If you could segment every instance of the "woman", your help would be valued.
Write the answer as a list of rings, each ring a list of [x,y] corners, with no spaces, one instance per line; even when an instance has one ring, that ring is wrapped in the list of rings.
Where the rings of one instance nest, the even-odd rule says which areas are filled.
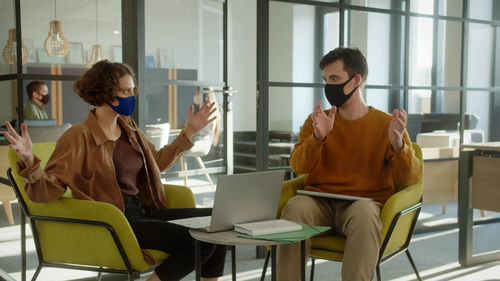
[[[22,136],[19,136],[7,121],[8,132],[4,132],[5,137],[9,140],[11,149],[15,150],[21,159],[18,163],[18,173],[26,179],[25,191],[33,202],[48,202],[60,198],[69,186],[74,198],[107,202],[114,205],[124,212],[142,248],[157,249],[170,253],[172,255],[158,266],[148,280],[179,280],[194,269],[194,240],[190,236],[187,228],[166,222],[168,220],[194,216],[205,216],[211,214],[211,209],[194,208],[190,209],[169,209],[165,201],[163,187],[159,173],[173,166],[182,153],[193,146],[191,139],[193,135],[214,120],[214,103],[205,102],[198,113],[193,114],[193,106],[190,107],[184,128],[176,139],[158,151],[147,139],[130,116],[135,108],[137,90],[133,72],[127,65],[102,61],[97,63],[75,83],[74,90],[84,101],[96,107],[89,111],[86,121],[70,128],[59,138],[55,149],[44,170],[40,169],[40,160],[32,153],[32,142],[27,132],[25,123],[21,124]],[[202,275],[206,281],[215,281],[222,275],[225,258],[225,246],[205,244],[202,247]],[[151,256],[145,251],[145,257],[148,262],[155,264]]]

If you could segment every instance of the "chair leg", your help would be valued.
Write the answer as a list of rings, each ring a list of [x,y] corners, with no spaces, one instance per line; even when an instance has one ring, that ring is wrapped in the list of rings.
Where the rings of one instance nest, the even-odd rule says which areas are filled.
[[[442,203],[442,214],[445,214],[446,210],[446,203]]]
[[[198,164],[201,169],[205,169],[205,166],[202,160],[200,159],[202,158],[198,156],[197,158],[196,156],[196,160]],[[213,181],[211,179],[209,174],[207,173],[206,172],[205,176],[207,179],[207,180],[213,189],[215,187]]]
[[[422,280],[419,274],[415,264],[412,258],[408,249],[405,250],[407,251],[405,251],[411,265],[417,277],[417,280],[420,281]]]
[[[9,200],[3,200],[2,202],[5,213],[8,221],[10,225],[14,225],[13,215],[11,205]]]
[[[97,281],[101,281],[102,277],[102,272],[98,272],[98,274],[96,280]]]
[[[377,278],[378,281],[381,281],[380,265],[381,264],[377,264],[376,270]]]
[[[269,261],[271,252],[269,251],[271,250],[267,250],[267,251],[264,264],[262,272],[260,281],[264,281],[265,279],[265,277]]]
[[[310,275],[310,281],[313,281],[314,276],[315,264],[315,258],[310,259],[312,260],[311,270]]]
[[[187,169],[187,164],[184,157],[181,156],[180,159],[181,170],[184,171],[188,170]],[[187,186],[187,176],[184,176],[183,179],[184,181],[184,185]]]
[[[37,268],[31,280],[31,281],[35,281],[39,274],[41,270],[42,266],[41,264],[38,264]]]

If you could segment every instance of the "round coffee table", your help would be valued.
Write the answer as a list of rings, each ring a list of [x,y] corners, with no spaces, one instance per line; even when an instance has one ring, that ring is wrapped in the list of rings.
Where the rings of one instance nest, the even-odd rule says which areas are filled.
[[[210,233],[192,229],[188,231],[195,240],[195,260],[196,280],[199,281],[201,277],[201,249],[199,241],[215,244],[230,246],[231,250],[232,276],[232,280],[236,281],[235,246],[240,245],[263,246],[271,246],[271,264],[272,268],[271,279],[274,281],[276,280],[276,245],[287,244],[291,242],[253,239],[237,237],[242,234],[231,230],[230,231],[216,232]],[[301,270],[302,280],[305,281],[305,240],[300,240],[301,244],[301,259],[303,262],[301,264]]]

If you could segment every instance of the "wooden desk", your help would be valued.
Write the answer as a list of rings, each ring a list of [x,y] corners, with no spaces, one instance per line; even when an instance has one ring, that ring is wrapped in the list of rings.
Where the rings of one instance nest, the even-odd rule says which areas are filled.
[[[459,262],[462,266],[466,266],[500,259],[500,250],[473,255],[472,245],[473,227],[473,209],[477,208],[495,211],[500,211],[500,207],[498,202],[500,202],[500,142],[491,142],[487,143],[481,143],[462,145],[460,155],[458,207],[459,237]]]

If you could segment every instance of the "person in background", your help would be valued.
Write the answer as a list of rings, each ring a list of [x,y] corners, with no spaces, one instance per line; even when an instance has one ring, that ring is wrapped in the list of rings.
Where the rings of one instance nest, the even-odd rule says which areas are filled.
[[[27,92],[29,99],[25,105],[23,110],[24,120],[44,120],[49,119],[44,107],[49,101],[50,97],[47,86],[44,82],[40,81],[31,81],[27,86]]]
[[[132,227],[141,248],[162,250],[172,255],[156,267],[153,273],[147,280],[151,281],[180,280],[194,269],[195,242],[185,227],[170,223],[168,220],[197,216],[211,216],[211,208],[170,209],[167,205],[160,173],[171,168],[184,152],[193,146],[192,136],[214,120],[214,103],[204,102],[197,113],[193,113],[193,105],[189,108],[187,120],[183,129],[177,138],[157,151],[130,116],[135,111],[137,92],[134,72],[125,64],[100,61],[92,66],[75,84],[74,91],[87,103],[95,107],[90,110],[85,121],[70,128],[59,138],[54,151],[44,169],[40,168],[40,159],[33,155],[31,140],[27,132],[26,124],[21,124],[22,136],[18,135],[10,124],[5,122],[9,132],[4,132],[5,137],[10,141],[10,146],[21,158],[18,163],[18,174],[26,179],[25,191],[33,202],[49,202],[60,198],[65,192],[67,188],[71,189],[73,197],[78,199],[99,201],[113,204],[122,211]],[[226,250],[225,246],[202,243],[202,281],[216,281],[223,273]],[[143,251],[145,259],[149,264],[156,264],[148,251]]]

